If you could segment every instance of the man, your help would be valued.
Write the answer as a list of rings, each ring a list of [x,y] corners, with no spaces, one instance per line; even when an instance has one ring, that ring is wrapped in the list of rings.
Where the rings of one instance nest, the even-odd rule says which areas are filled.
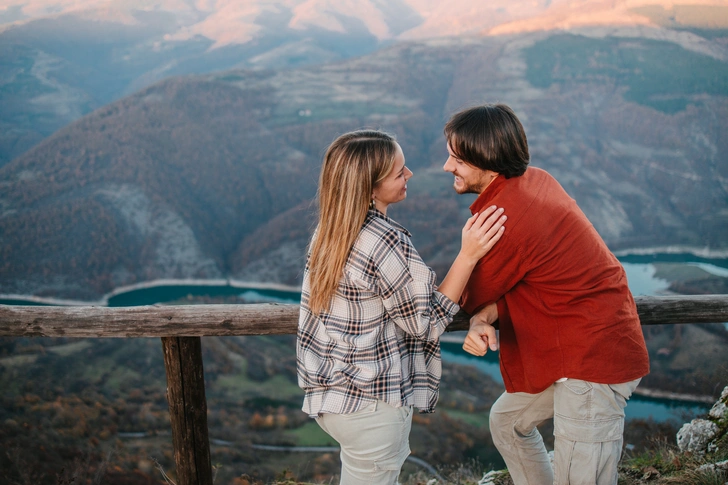
[[[456,192],[480,194],[470,208],[474,214],[493,204],[505,209],[509,224],[498,246],[478,263],[462,296],[461,307],[473,316],[463,348],[474,355],[484,355],[488,349],[497,350],[496,332],[492,324],[498,319],[500,335],[500,364],[506,391],[491,408],[490,425],[493,440],[505,461],[515,484],[617,484],[617,464],[622,452],[625,402],[649,369],[648,356],[634,301],[628,288],[625,272],[578,206],[551,175],[541,169],[529,166],[529,151],[523,126],[510,108],[504,105],[488,105],[468,109],[454,115],[445,127],[449,157],[443,169],[455,176],[454,185]],[[536,425],[554,417],[555,450],[553,470]]]

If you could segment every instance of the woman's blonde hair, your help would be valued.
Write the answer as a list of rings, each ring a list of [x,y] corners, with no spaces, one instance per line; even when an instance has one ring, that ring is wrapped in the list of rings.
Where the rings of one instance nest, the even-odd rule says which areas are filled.
[[[310,288],[309,307],[314,314],[318,314],[328,308],[338,286],[349,254],[366,218],[372,198],[373,189],[392,171],[397,145],[394,137],[384,132],[372,130],[360,130],[341,135],[329,146],[324,158],[320,176],[318,191],[319,212],[317,229],[311,243],[308,263]]]

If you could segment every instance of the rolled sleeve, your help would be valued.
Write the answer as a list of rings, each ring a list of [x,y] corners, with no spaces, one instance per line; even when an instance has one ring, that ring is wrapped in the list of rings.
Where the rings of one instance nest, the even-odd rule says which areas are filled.
[[[419,339],[431,341],[438,339],[459,309],[459,305],[435,289],[435,273],[426,266],[414,249],[410,246],[398,239],[398,243],[393,245],[379,267],[378,285],[385,309],[394,322],[407,333]]]

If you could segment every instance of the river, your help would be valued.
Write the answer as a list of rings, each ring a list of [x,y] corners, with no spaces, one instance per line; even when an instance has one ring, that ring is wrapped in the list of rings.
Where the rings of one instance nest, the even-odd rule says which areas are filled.
[[[109,306],[135,306],[178,301],[185,299],[188,295],[214,297],[236,295],[248,303],[268,302],[291,303],[299,303],[300,295],[297,289],[271,286],[237,285],[224,282],[217,284],[210,282],[176,282],[172,284],[145,285],[124,291],[115,291],[103,300]],[[657,255],[620,256],[620,260],[625,268],[631,290],[635,296],[665,294],[670,284],[668,280],[658,277],[657,264],[666,263],[697,267],[709,274],[721,277],[728,277],[728,259],[706,259],[687,254],[663,254]],[[652,418],[658,421],[673,419],[682,420],[705,412],[710,408],[709,404],[659,399],[634,395],[627,407],[627,418]],[[476,357],[464,352],[459,344],[450,342],[442,342],[442,353],[444,361],[474,366],[502,384],[498,363],[497,352],[491,352],[485,357]],[[14,297],[0,299],[0,304],[43,304],[42,300]]]

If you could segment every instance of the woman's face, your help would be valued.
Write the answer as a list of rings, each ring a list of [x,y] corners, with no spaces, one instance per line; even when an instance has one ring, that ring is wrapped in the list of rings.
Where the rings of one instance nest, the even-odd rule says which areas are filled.
[[[405,165],[405,159],[400,146],[395,143],[396,147],[396,152],[392,170],[385,179],[382,180],[373,190],[373,198],[376,206],[379,211],[385,214],[388,205],[406,199],[407,182],[413,174]]]

